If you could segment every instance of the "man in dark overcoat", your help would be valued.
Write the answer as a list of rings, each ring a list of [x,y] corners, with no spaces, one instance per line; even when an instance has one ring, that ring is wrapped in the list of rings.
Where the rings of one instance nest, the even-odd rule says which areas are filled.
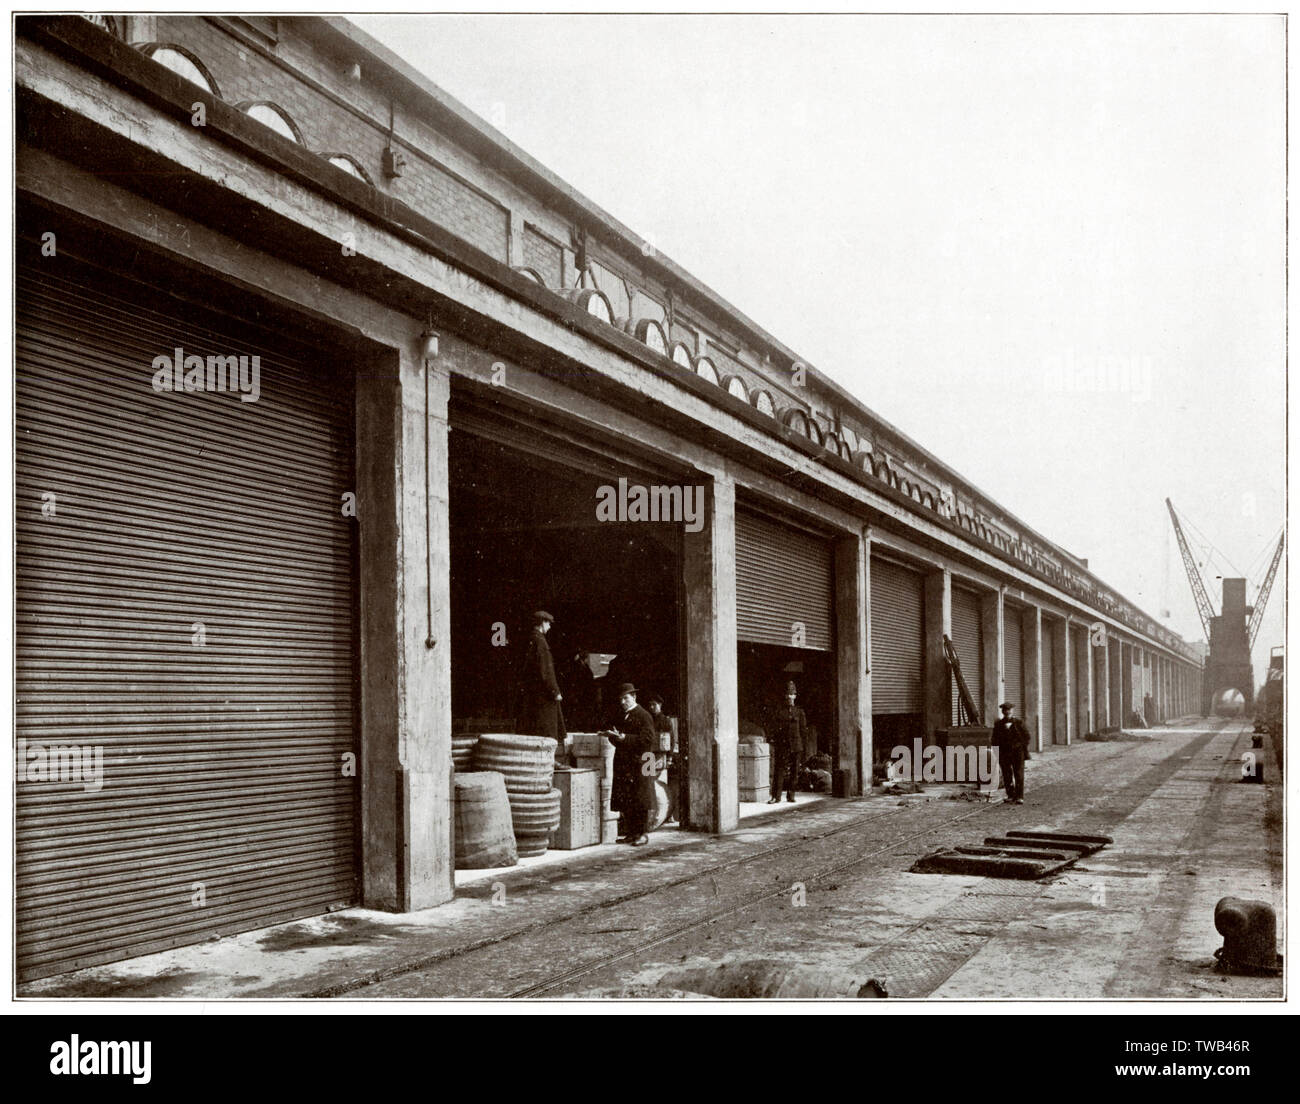
[[[994,723],[991,744],[998,749],[1001,772],[1008,803],[1022,804],[1024,791],[1024,763],[1027,755],[1031,737],[1026,725],[1013,715],[1015,705],[1011,702],[1003,702],[1000,706],[1002,716]]]
[[[768,733],[774,759],[772,789],[769,803],[778,803],[783,788],[786,795],[787,801],[793,803],[808,725],[804,711],[796,704],[797,692],[796,684],[792,681],[787,684],[784,703],[774,710],[769,722]]]
[[[566,733],[561,704],[562,696],[557,680],[552,655],[545,637],[555,619],[548,611],[540,610],[533,614],[534,622],[521,674],[521,710],[518,723],[522,734],[554,738],[560,748],[564,746]]]
[[[656,782],[657,736],[653,719],[648,711],[637,704],[637,689],[632,683],[624,683],[619,687],[620,717],[608,735],[615,747],[611,808],[622,815],[623,840],[637,846],[648,843],[648,823],[656,801]]]

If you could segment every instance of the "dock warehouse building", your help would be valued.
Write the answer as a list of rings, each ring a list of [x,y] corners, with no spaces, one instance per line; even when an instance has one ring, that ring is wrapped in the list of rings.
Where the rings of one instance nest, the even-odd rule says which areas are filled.
[[[737,741],[776,687],[793,678],[842,797],[870,791],[873,760],[954,724],[959,710],[944,644],[948,637],[986,720],[1004,694],[1017,698],[1039,748],[1124,719],[1150,696],[1159,719],[1194,711],[1201,663],[1188,646],[1037,533],[355,27],[338,18],[67,16],[16,19],[16,719],[25,759],[16,789],[17,963],[23,981],[354,905],[404,912],[435,906],[453,897],[451,735],[462,718],[513,716],[507,689],[536,607],[555,614],[552,645],[563,672],[583,651],[615,656],[610,674],[660,693],[688,751],[687,827],[722,834],[738,823]],[[657,521],[639,514],[637,489],[660,494]],[[612,490],[622,508],[598,517]]]

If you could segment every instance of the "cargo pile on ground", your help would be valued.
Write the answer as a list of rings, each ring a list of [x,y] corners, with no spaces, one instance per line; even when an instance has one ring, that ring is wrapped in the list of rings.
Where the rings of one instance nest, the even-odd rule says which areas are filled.
[[[512,734],[486,733],[479,736],[473,752],[473,761],[476,772],[496,772],[504,777],[514,836],[519,858],[542,856],[548,848],[551,834],[560,824],[560,791],[552,786],[557,742],[550,738]]]
[[[453,736],[455,859],[456,869],[479,869],[515,866],[520,858],[540,856],[548,849],[551,834],[560,826],[560,791],[552,787],[556,741],[548,738],[502,733],[464,734]]]

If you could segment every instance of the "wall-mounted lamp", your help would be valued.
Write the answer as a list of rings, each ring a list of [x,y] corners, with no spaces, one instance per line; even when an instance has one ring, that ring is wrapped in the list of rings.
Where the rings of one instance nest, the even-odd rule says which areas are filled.
[[[401,177],[406,163],[404,155],[399,151],[390,146],[382,150],[381,162],[384,175],[390,179],[395,179]]]
[[[439,353],[439,334],[427,328],[420,335],[421,350],[424,361],[436,359]]]
[[[354,61],[349,68],[347,75],[349,79],[355,82],[360,82],[362,78],[362,72],[360,63]]]

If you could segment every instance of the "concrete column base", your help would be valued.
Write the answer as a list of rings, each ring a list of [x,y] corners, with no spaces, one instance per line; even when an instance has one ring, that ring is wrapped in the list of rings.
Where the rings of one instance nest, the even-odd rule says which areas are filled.
[[[871,785],[872,748],[868,643],[869,639],[868,606],[870,564],[869,539],[854,535],[837,540],[834,551],[835,579],[835,631],[837,674],[837,718],[836,767],[845,781],[843,796],[860,795]]]
[[[934,743],[936,730],[948,728],[952,723],[952,679],[944,645],[944,637],[952,638],[952,602],[951,573],[945,569],[931,572],[925,576],[923,593],[924,663],[923,679],[925,740],[927,744]]]
[[[413,332],[408,346],[359,368],[357,386],[357,517],[360,530],[362,791],[363,903],[369,908],[406,913],[448,901],[454,896],[453,807],[451,748],[447,405],[450,378],[446,370],[417,358],[418,334]]]
[[[1005,695],[1004,674],[1003,622],[1005,609],[1004,590],[1000,589],[996,592],[988,594],[982,599],[981,612],[982,634],[983,639],[984,687],[983,718],[986,724],[991,726],[1000,715],[999,706]]]
[[[706,522],[698,533],[684,533],[684,570],[686,665],[685,735],[689,750],[689,828],[717,833],[733,830],[739,822],[739,805],[737,748],[739,723],[736,591],[735,485],[732,480],[718,476],[706,485]]]

